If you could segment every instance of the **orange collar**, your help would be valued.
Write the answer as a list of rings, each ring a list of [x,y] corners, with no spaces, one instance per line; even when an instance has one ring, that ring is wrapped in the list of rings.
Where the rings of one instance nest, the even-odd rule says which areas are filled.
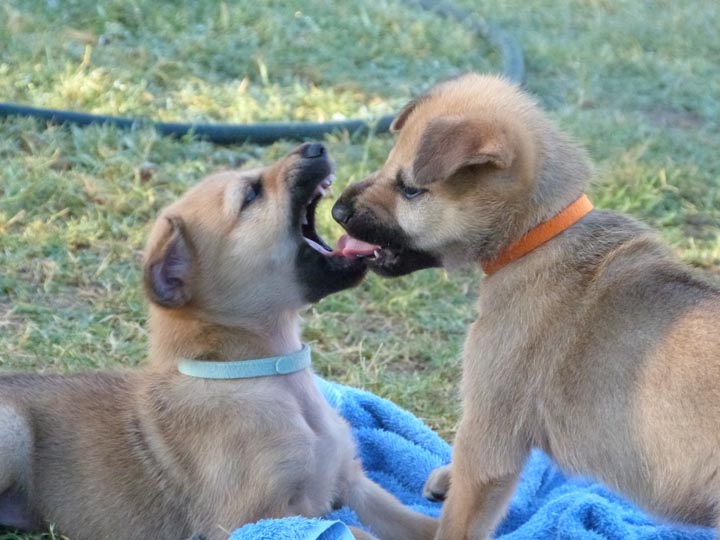
[[[567,229],[576,223],[593,209],[593,205],[587,196],[584,194],[555,216],[533,228],[517,242],[501,252],[498,257],[491,261],[482,264],[483,271],[489,276],[509,264],[522,257]]]

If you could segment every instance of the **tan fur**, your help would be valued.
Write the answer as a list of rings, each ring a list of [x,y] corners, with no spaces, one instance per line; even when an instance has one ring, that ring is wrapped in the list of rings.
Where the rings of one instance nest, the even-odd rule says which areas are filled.
[[[144,280],[151,301],[149,364],[135,371],[64,376],[14,375],[0,377],[0,517],[26,529],[50,523],[74,540],[177,540],[198,533],[212,540],[228,537],[226,532],[259,519],[293,515],[322,516],[336,504],[348,504],[382,539],[433,538],[437,521],[410,511],[364,475],[347,423],[330,407],[319,392],[310,368],[289,375],[232,380],[205,380],[182,375],[176,370],[179,358],[237,360],[285,354],[301,348],[298,310],[306,304],[295,268],[301,238],[291,224],[291,182],[299,161],[298,150],[270,167],[242,172],[224,172],[208,177],[161,213],[147,243]],[[262,177],[263,199],[241,208],[250,186]],[[355,530],[357,538],[373,538],[370,534]]]
[[[477,318],[466,337],[463,356],[463,413],[455,441],[452,480],[448,469],[437,471],[426,487],[426,494],[441,497],[448,491],[437,540],[477,540],[489,537],[502,516],[531,447],[543,448],[568,472],[593,475],[662,518],[718,526],[720,517],[720,291],[678,262],[649,229],[631,218],[598,209],[550,241],[487,278],[480,289]],[[384,166],[359,188],[352,187],[338,202],[346,206],[344,225],[353,236],[373,242],[371,230],[397,231],[411,249],[423,251],[449,264],[490,261],[532,227],[558,213],[584,191],[592,172],[584,153],[555,127],[525,93],[499,78],[471,74],[436,86],[403,113],[398,139]],[[393,181],[399,169],[406,172],[405,184],[424,187],[429,191],[411,200],[403,199]],[[375,212],[373,200],[385,200],[382,211]],[[487,156],[512,156],[511,160],[488,160]],[[393,200],[395,213],[385,212]]]

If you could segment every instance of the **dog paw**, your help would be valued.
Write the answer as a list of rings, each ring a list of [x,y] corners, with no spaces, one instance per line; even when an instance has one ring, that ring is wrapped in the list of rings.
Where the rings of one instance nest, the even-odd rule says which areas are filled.
[[[427,499],[433,502],[441,502],[445,500],[450,487],[451,479],[451,465],[440,467],[432,471],[423,488],[423,496]]]

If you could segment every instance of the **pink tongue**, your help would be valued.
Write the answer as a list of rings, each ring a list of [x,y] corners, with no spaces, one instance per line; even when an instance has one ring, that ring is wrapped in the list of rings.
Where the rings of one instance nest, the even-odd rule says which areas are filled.
[[[338,240],[338,245],[334,253],[336,255],[340,255],[347,258],[354,258],[360,256],[372,256],[376,250],[380,249],[380,247],[376,245],[370,244],[354,238],[346,234],[345,234]]]

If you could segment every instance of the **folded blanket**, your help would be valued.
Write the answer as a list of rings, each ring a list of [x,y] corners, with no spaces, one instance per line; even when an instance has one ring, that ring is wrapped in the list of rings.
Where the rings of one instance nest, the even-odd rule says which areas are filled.
[[[535,450],[528,460],[508,513],[496,532],[498,540],[601,540],[710,540],[716,538],[712,530],[702,528],[663,524],[649,517],[631,504],[594,481],[564,476],[544,453]],[[421,498],[422,487],[431,470],[450,461],[451,448],[417,418],[388,401],[367,392],[331,383],[318,378],[318,385],[332,406],[351,424],[367,474],[412,509],[433,516],[439,516],[441,505]],[[310,519],[298,517],[262,521],[242,527],[231,536],[231,540],[352,540],[352,535],[344,524],[362,526],[349,508],[342,508],[321,519]]]

